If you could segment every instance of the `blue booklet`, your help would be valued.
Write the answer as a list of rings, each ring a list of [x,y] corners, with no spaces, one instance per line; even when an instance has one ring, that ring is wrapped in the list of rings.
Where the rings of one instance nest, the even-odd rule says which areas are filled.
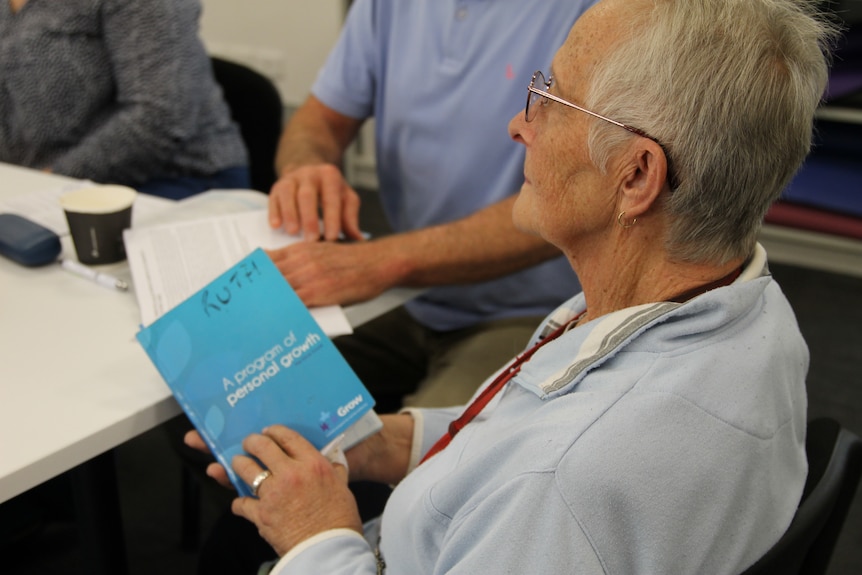
[[[259,433],[265,426],[281,423],[295,430],[320,449],[352,427],[347,447],[379,429],[379,420],[373,410],[374,400],[270,259],[261,249],[257,249],[226,272],[139,332],[137,338],[216,458],[225,467],[238,493],[251,496],[251,489],[235,473],[230,464],[235,455],[243,453],[241,443],[250,433]]]

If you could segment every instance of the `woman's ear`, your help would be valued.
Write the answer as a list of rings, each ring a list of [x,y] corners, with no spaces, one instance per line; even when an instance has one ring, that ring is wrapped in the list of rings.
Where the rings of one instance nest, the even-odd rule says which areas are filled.
[[[659,144],[647,138],[641,137],[633,140],[632,145],[625,157],[627,162],[623,173],[624,177],[620,187],[620,210],[625,212],[628,218],[635,218],[647,213],[655,203],[666,185],[667,173],[667,162],[664,152]]]

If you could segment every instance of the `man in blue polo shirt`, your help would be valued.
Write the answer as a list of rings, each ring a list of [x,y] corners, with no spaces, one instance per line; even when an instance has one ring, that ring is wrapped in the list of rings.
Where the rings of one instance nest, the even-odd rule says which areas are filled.
[[[336,342],[378,401],[380,412],[398,408],[404,395],[409,405],[441,406],[464,403],[484,378],[524,345],[541,319],[579,286],[570,266],[555,249],[514,229],[510,209],[523,178],[523,150],[506,136],[507,121],[524,106],[524,88],[535,70],[547,68],[572,25],[593,0],[413,0],[357,0],[352,7],[339,40],[312,88],[312,94],[293,116],[282,137],[277,166],[280,178],[271,191],[270,216],[272,226],[303,233],[308,241],[269,254],[307,305],[344,304],[367,300],[396,285],[429,288],[421,296]],[[358,219],[358,197],[339,170],[345,150],[367,118],[375,119],[375,148],[381,202],[394,234],[369,241],[333,243],[340,235],[361,241]],[[317,216],[323,213],[323,234]]]

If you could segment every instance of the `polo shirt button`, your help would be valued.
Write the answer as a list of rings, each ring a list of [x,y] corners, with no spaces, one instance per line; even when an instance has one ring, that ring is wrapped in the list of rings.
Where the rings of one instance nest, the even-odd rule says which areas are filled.
[[[468,15],[468,9],[465,7],[460,7],[462,8],[458,8],[455,15],[457,20],[462,21],[466,19]]]

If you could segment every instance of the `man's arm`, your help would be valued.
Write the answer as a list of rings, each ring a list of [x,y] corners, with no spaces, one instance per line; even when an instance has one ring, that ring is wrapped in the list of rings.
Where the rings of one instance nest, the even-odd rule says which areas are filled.
[[[271,252],[272,259],[306,305],[348,304],[368,300],[395,286],[424,287],[485,281],[518,271],[559,255],[559,251],[539,238],[523,233],[514,227],[511,212],[515,197],[511,197],[460,220],[419,230],[387,236],[372,241],[347,244],[327,242],[299,243]]]
[[[269,252],[272,259],[307,306],[354,303],[369,300],[396,286],[425,287],[486,281],[538,264],[559,254],[558,250],[540,239],[517,230],[512,221],[513,196],[457,221],[385,237],[369,242],[345,244],[314,241],[320,238],[319,213],[323,213],[324,239],[335,240],[342,233],[350,239],[362,239],[358,220],[359,196],[346,182],[339,167],[345,150],[360,128],[363,121],[341,115],[311,95],[290,120],[282,136],[276,163],[280,178],[271,191],[269,207],[270,223],[273,227],[283,226],[290,233],[302,232],[307,241]]]
[[[270,225],[275,228],[283,226],[288,233],[295,234],[301,231],[307,240],[317,240],[320,234],[319,219],[322,210],[325,239],[336,240],[342,232],[350,239],[361,239],[358,221],[359,197],[345,180],[340,169],[345,150],[355,137],[363,121],[349,117],[332,110],[313,96],[309,96],[300,108],[293,114],[282,135],[275,161],[279,179],[270,191],[269,208]]]
[[[392,259],[400,262],[401,275],[393,279],[393,285],[402,285],[414,287],[428,287],[437,285],[473,283],[494,279],[523,269],[559,255],[559,250],[537,237],[520,231],[513,225],[512,208],[517,196],[511,197],[491,205],[463,219],[381,239],[378,243],[385,246]]]

